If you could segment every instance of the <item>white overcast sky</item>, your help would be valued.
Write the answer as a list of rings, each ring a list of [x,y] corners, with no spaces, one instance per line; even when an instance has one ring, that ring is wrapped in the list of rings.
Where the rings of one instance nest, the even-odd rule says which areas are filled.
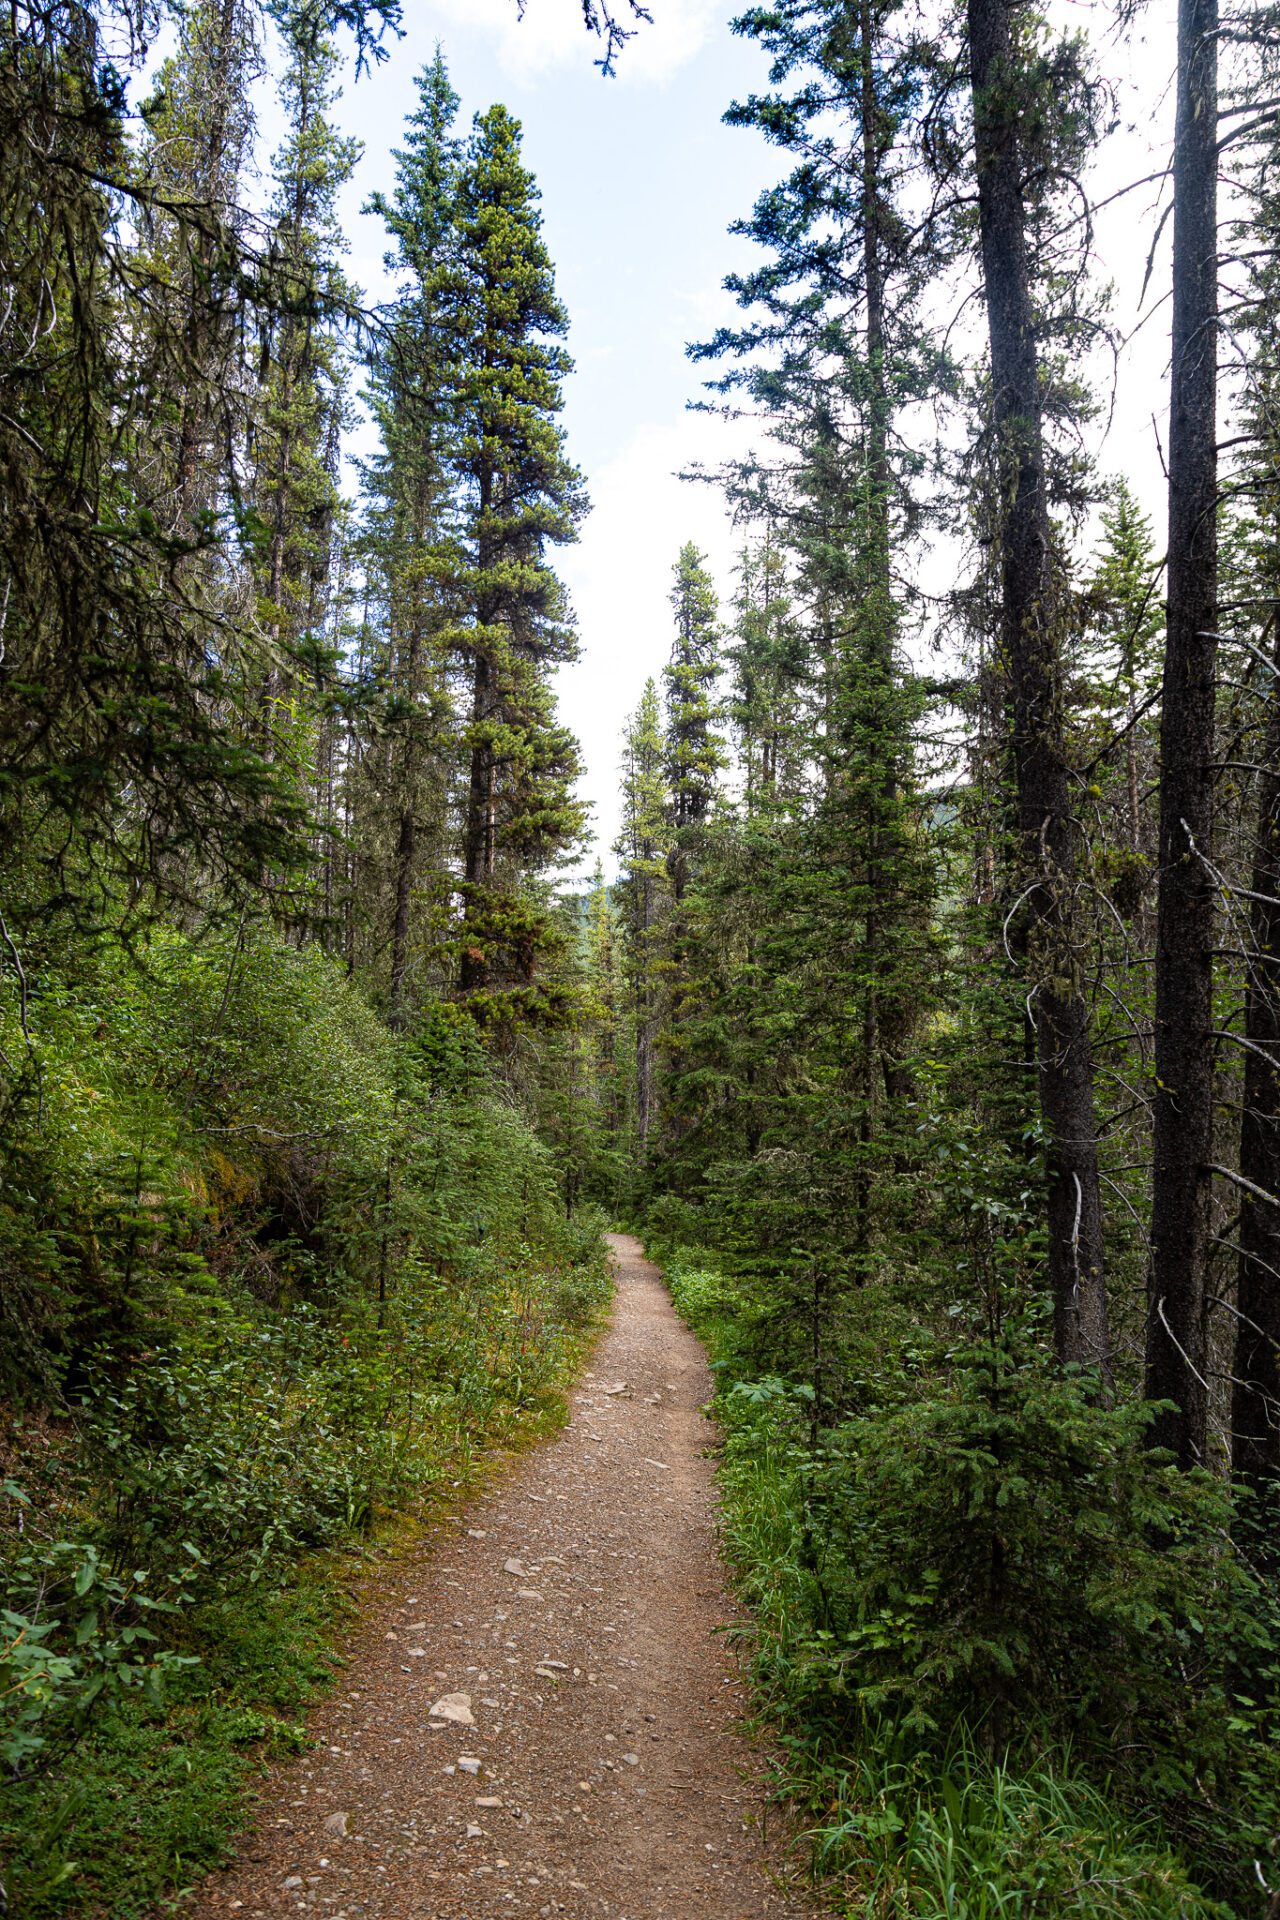
[[[366,147],[345,205],[353,277],[372,298],[384,291],[382,224],[358,212],[370,192],[393,185],[393,149],[415,100],[415,76],[441,42],[462,104],[460,123],[499,98],[524,122],[525,155],[541,186],[547,238],[572,323],[570,346],[578,368],[567,385],[565,420],[570,454],[586,474],[593,508],[578,545],[558,557],[578,615],[583,658],[558,676],[561,712],[582,743],[597,838],[584,868],[599,854],[612,872],[620,732],[649,675],[659,673],[670,646],[669,583],[676,550],[689,537],[706,550],[725,595],[737,539],[712,488],[680,482],[676,471],[694,459],[713,460],[735,430],[685,410],[701,378],[683,349],[736,311],[720,286],[725,274],[756,253],[725,230],[782,171],[787,159],[754,135],[720,124],[729,100],[766,85],[762,56],[729,32],[730,0],[652,0],[653,21],[624,49],[617,79],[604,80],[592,63],[599,50],[582,30],[580,0],[529,0],[521,22],[513,0],[405,0],[405,35],[371,76],[347,83],[338,118]],[[1171,109],[1166,87],[1174,43],[1168,0],[1150,6],[1131,50],[1106,42],[1109,14],[1101,7],[1058,0],[1054,15],[1096,37],[1102,66],[1119,84],[1121,129],[1109,145],[1096,181],[1098,197],[1165,164]],[[1161,531],[1162,483],[1152,417],[1166,411],[1167,303],[1137,336],[1122,363],[1115,417],[1100,457],[1104,470],[1128,472]],[[1117,281],[1116,320],[1126,333],[1135,325],[1139,282],[1155,223],[1155,188],[1145,188],[1117,203],[1098,223],[1098,270]]]

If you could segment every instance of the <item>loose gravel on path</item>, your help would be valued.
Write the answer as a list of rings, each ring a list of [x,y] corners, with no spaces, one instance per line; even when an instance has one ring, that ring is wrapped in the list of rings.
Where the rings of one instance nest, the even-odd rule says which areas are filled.
[[[310,1910],[336,1920],[493,1920],[510,1915],[613,1916],[613,1920],[773,1920],[794,1911],[763,1868],[756,1760],[734,1727],[742,1690],[719,1628],[734,1617],[715,1547],[713,1481],[703,1414],[712,1386],[701,1347],[677,1319],[657,1272],[630,1237],[612,1236],[619,1280],[613,1321],[571,1398],[571,1423],[461,1517],[442,1544],[396,1561],[380,1606],[367,1614],[339,1692],[311,1721],[322,1748],[272,1773],[237,1864],[207,1881],[181,1910],[207,1920],[233,1912],[245,1920]]]

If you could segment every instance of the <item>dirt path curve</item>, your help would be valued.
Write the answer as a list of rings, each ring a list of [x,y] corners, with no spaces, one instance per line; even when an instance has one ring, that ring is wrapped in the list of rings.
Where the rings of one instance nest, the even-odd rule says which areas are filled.
[[[712,1388],[702,1349],[680,1322],[637,1240],[613,1235],[619,1284],[613,1322],[571,1399],[571,1424],[469,1510],[433,1552],[396,1563],[380,1614],[367,1616],[341,1690],[311,1721],[324,1748],[273,1774],[237,1865],[207,1882],[182,1910],[208,1920],[236,1911],[245,1920],[311,1910],[332,1920],[490,1920],[491,1915],[610,1916],[620,1920],[772,1920],[792,1910],[763,1871],[751,1753],[733,1727],[742,1691],[717,1627],[733,1617],[714,1543],[714,1490],[702,1406]],[[475,1726],[449,1724],[428,1712],[448,1695],[466,1695]]]

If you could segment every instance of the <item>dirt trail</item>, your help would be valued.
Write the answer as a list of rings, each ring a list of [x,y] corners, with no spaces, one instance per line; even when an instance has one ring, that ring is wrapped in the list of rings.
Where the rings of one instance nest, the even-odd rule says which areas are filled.
[[[734,1616],[714,1546],[714,1492],[702,1406],[712,1386],[701,1348],[675,1316],[658,1274],[632,1238],[612,1236],[619,1271],[615,1318],[571,1400],[571,1424],[460,1519],[444,1543],[396,1564],[381,1610],[368,1614],[340,1692],[311,1721],[324,1747],[267,1781],[256,1832],[246,1837],[238,1864],[208,1881],[182,1910],[208,1920],[235,1910],[243,1919],[312,1910],[333,1920],[480,1920],[509,1915],[611,1916],[624,1920],[771,1920],[793,1910],[763,1871],[751,1753],[733,1727],[742,1689],[717,1628]],[[475,1725],[442,1724],[428,1712],[448,1695],[467,1695]]]

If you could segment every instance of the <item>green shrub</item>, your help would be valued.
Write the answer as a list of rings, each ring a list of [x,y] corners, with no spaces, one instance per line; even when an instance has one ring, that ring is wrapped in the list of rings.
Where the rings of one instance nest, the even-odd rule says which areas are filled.
[[[12,1783],[26,1779],[81,1736],[94,1709],[130,1690],[140,1691],[153,1706],[161,1706],[163,1679],[193,1662],[163,1645],[150,1625],[179,1612],[179,1602],[149,1592],[146,1571],[118,1577],[104,1569],[94,1546],[56,1540],[42,1548],[14,1553],[5,1571],[6,1597],[11,1604],[0,1610],[0,1760]],[[190,1562],[176,1590],[195,1576]],[[10,1497],[22,1497],[12,1483],[7,1484]]]
[[[332,960],[267,937],[200,945],[158,929],[140,962],[72,946],[61,979],[46,967],[22,1032],[9,977],[0,977],[0,1047],[33,1070],[0,1078],[0,1382],[11,1389],[5,1467],[13,1476],[0,1549],[7,1610],[0,1623],[0,1858],[13,1865],[25,1913],[146,1912],[194,1863],[213,1864],[234,1819],[234,1798],[255,1756],[298,1741],[298,1708],[326,1675],[321,1621],[298,1618],[307,1554],[368,1544],[380,1526],[463,1482],[479,1447],[532,1430],[551,1414],[585,1329],[608,1294],[602,1214],[589,1209],[566,1221],[556,1161],[476,1040],[445,1008],[418,1036],[393,1037]],[[339,1605],[330,1575],[319,1612],[331,1620]]]
[[[846,1809],[818,1846],[830,1868],[832,1834],[865,1832],[865,1784],[890,1747],[937,1784],[954,1745],[985,1753],[985,1785],[1039,1833],[1047,1780],[1066,1778],[1059,1755],[1074,1753],[1073,1784],[1044,1833],[1080,1827],[1066,1854],[1097,1880],[1087,1911],[1135,1911],[1151,1860],[1144,1824],[1153,1818],[1184,1864],[1166,1882],[1185,1906],[1197,1877],[1216,1894],[1247,1903],[1256,1859],[1273,1862],[1280,1819],[1276,1713],[1280,1639],[1275,1600],[1233,1548],[1229,1491],[1207,1474],[1185,1475],[1143,1446],[1147,1409],[1103,1404],[1089,1375],[1063,1376],[1047,1354],[1037,1304],[1008,1299],[994,1338],[954,1317],[950,1339],[929,1339],[910,1312],[880,1319],[885,1336],[872,1360],[860,1349],[846,1389],[863,1407],[852,1419],[820,1405],[811,1382],[750,1371],[761,1309],[739,1282],[680,1254],[668,1270],[675,1303],[711,1344],[725,1444],[721,1467],[727,1544],[759,1627],[753,1668],[761,1707],[786,1731],[796,1792],[834,1792]],[[992,1853],[1011,1862],[989,1913],[1016,1910],[1021,1841],[1010,1827]],[[934,1807],[908,1824],[935,1864],[959,1843]],[[1105,1807],[1106,1849],[1129,1857],[1123,1896],[1103,1894],[1116,1875],[1089,1851]],[[1045,1901],[1086,1896],[1051,1889],[1047,1867],[1037,1866]],[[968,1911],[945,1903],[906,1911]],[[1090,1792],[1092,1812],[1071,1811]]]

